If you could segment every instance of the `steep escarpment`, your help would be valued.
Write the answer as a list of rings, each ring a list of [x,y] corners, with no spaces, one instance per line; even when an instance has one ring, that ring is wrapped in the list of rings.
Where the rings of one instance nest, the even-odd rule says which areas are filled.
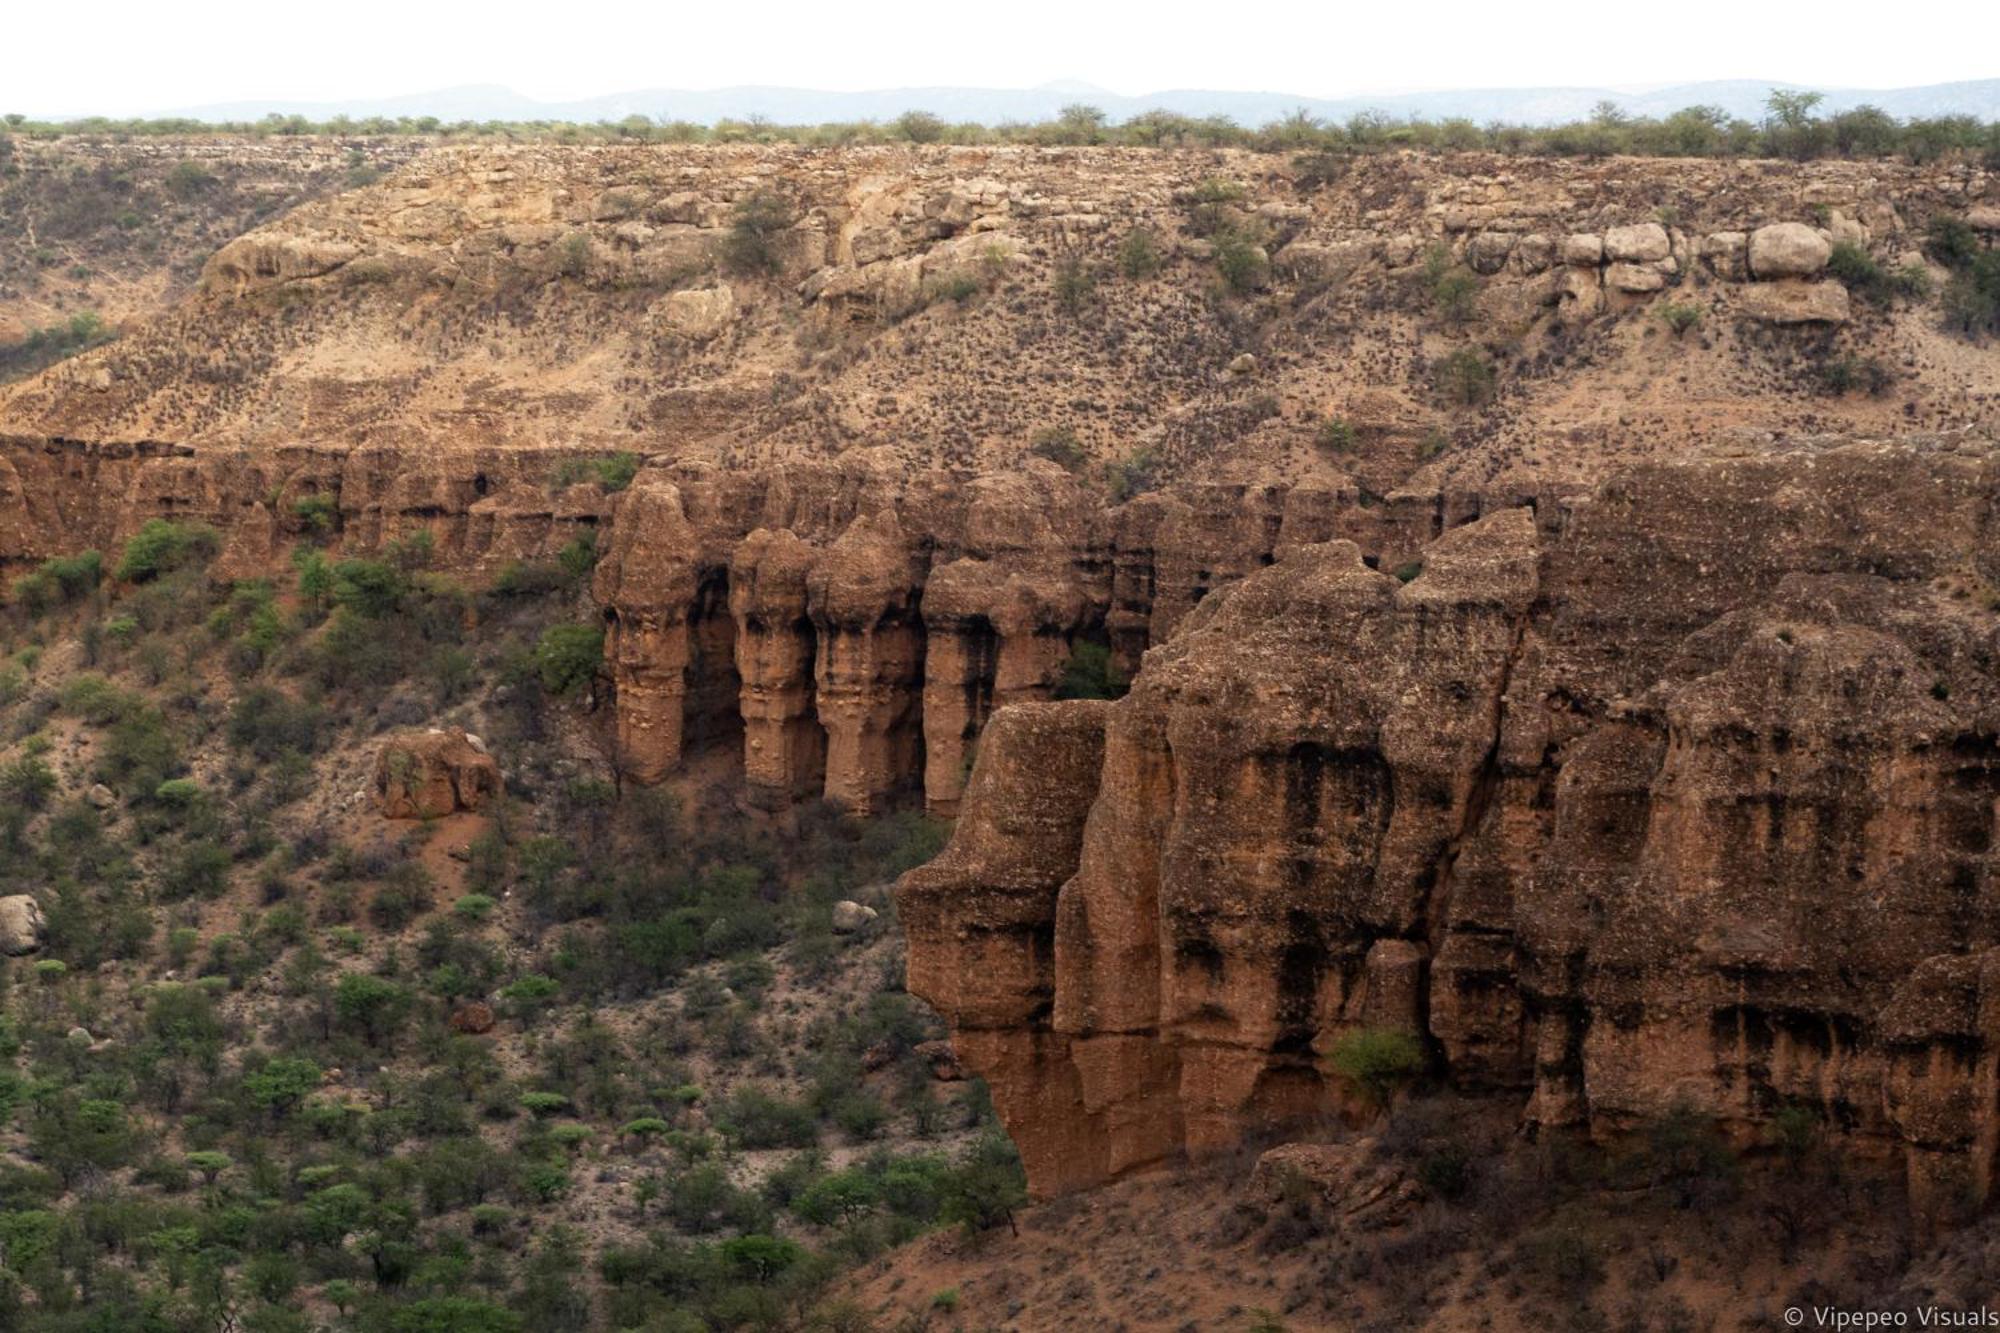
[[[946,1013],[971,1064],[987,1072],[1038,1189],[1056,1192],[1270,1125],[1331,1113],[1344,1095],[1325,1058],[1346,1032],[1389,1027],[1420,1035],[1452,1083],[1517,1098],[1524,1123],[1612,1132],[1681,1104],[1745,1128],[1792,1104],[1813,1108],[1857,1143],[1904,1152],[1924,1206],[1942,1211],[1989,1188],[1996,1123],[1991,1025],[1995,804],[2000,795],[2000,624],[1993,611],[1997,457],[1989,445],[1813,444],[1630,468],[1561,506],[1502,509],[1432,541],[1405,583],[1369,567],[1349,541],[1307,546],[1200,603],[1115,705],[1012,709],[988,730],[953,846],[899,887],[915,988]]]
[[[1346,538],[1375,570],[1403,570],[1444,533],[1498,510],[1532,504],[1543,523],[1612,474],[1719,448],[1766,452],[1803,433],[1988,429],[2000,399],[1994,359],[1944,332],[1922,281],[1850,292],[1833,250],[1939,281],[1923,240],[1939,219],[1983,228],[2000,182],[1978,165],[1520,159],[1390,153],[1316,165],[1269,154],[1103,149],[420,145],[392,173],[278,215],[216,249],[195,288],[117,340],[0,393],[0,559],[15,565],[121,542],[152,517],[199,519],[223,533],[225,574],[264,575],[306,536],[345,557],[423,535],[438,567],[475,583],[567,551],[598,555],[594,589],[607,632],[609,735],[625,776],[652,783],[697,751],[735,753],[759,803],[823,795],[861,812],[919,793],[934,812],[954,810],[983,725],[997,708],[1049,697],[1079,645],[1104,646],[1127,673],[1217,591],[1308,545]],[[318,169],[347,150],[326,144],[284,150]]]

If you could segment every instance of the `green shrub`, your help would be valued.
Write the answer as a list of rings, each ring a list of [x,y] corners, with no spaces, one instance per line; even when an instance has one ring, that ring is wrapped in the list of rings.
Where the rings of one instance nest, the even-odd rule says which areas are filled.
[[[308,1059],[293,1057],[272,1058],[244,1076],[243,1084],[245,1093],[255,1105],[278,1117],[286,1115],[320,1087],[322,1074],[318,1065]]]
[[[1269,260],[1262,246],[1253,234],[1233,228],[1226,228],[1211,237],[1214,262],[1227,290],[1233,294],[1244,295],[1265,287],[1269,276]]]
[[[332,567],[331,593],[335,605],[368,619],[377,620],[393,615],[401,609],[409,585],[404,573],[388,562],[355,558],[340,561]]]
[[[1075,432],[1067,427],[1049,427],[1036,432],[1031,442],[1030,453],[1053,462],[1072,473],[1080,471],[1088,460],[1088,456]]]
[[[924,294],[926,304],[944,301],[960,304],[966,303],[983,290],[983,282],[977,273],[970,270],[960,269],[932,279],[925,285]]]
[[[1317,441],[1320,447],[1339,453],[1351,452],[1357,445],[1357,434],[1351,423],[1341,417],[1331,417],[1322,423],[1317,435]]]
[[[918,110],[911,110],[903,113],[889,123],[889,127],[897,137],[914,144],[936,143],[943,138],[947,127],[941,118],[929,112]]]
[[[1329,1056],[1329,1066],[1356,1089],[1366,1104],[1378,1112],[1386,1110],[1398,1090],[1422,1072],[1427,1064],[1422,1045],[1414,1035],[1401,1030],[1364,1028],[1348,1032],[1337,1041]]]
[[[1122,503],[1138,495],[1155,489],[1159,482],[1159,464],[1157,456],[1150,447],[1143,447],[1121,458],[1105,464],[1106,485],[1114,502]]]
[[[1439,277],[1431,289],[1434,304],[1439,317],[1457,326],[1469,323],[1476,311],[1476,301],[1480,288],[1479,280],[1471,271],[1462,267],[1454,267]]]
[[[983,1140],[971,1151],[966,1162],[951,1172],[944,1183],[939,1220],[961,1227],[967,1234],[976,1235],[1004,1224],[1015,1231],[1014,1211],[1026,1201],[1025,1181],[1017,1155],[1011,1144],[998,1137]]]
[[[1078,315],[1088,305],[1095,292],[1098,279],[1096,268],[1076,252],[1065,252],[1057,258],[1052,271],[1051,288],[1058,306],[1065,314]]]
[[[1841,356],[1827,359],[1816,368],[1816,375],[1824,391],[1837,397],[1859,389],[1871,396],[1881,396],[1894,385],[1896,374],[1886,363],[1874,357]]]
[[[487,894],[475,892],[465,894],[451,905],[454,916],[475,924],[486,921],[497,908],[497,901]]]
[[[159,878],[158,891],[163,899],[170,902],[191,898],[210,900],[220,897],[227,888],[231,861],[227,850],[213,841],[204,840],[188,845],[170,862]]]
[[[1983,257],[1973,265],[1953,275],[1947,282],[1942,297],[1943,323],[1948,330],[1973,338],[2000,331],[2000,251]]]
[[[148,520],[126,544],[115,572],[118,579],[127,582],[142,582],[211,557],[220,547],[219,535],[207,525],[190,522],[178,522],[155,518]]]
[[[726,1101],[719,1116],[720,1123],[745,1150],[807,1147],[816,1141],[817,1135],[812,1112],[803,1104],[786,1100],[754,1085],[747,1084],[738,1088]]]
[[[338,515],[338,503],[332,495],[316,493],[296,498],[292,507],[294,515],[310,533],[325,534],[332,530]]]
[[[25,810],[40,810],[58,787],[57,777],[47,762],[38,755],[27,755],[10,762],[0,769],[0,799]]]
[[[553,476],[554,485],[565,487],[593,480],[606,491],[615,493],[627,488],[635,476],[642,460],[636,452],[619,451],[602,457],[580,457],[568,459],[558,466]]]
[[[32,373],[67,357],[111,341],[117,334],[94,311],[77,312],[64,322],[32,330],[21,341],[0,345],[0,380]]]
[[[1949,269],[1957,270],[1969,267],[1983,251],[1977,234],[1964,219],[1947,216],[1933,217],[1927,228],[1923,250],[1927,256]]]
[[[1449,402],[1462,407],[1475,406],[1484,402],[1492,395],[1494,384],[1494,372],[1484,358],[1470,348],[1459,348],[1441,359],[1435,367],[1434,376],[1439,391]]]
[[[1087,641],[1077,641],[1063,666],[1054,694],[1055,699],[1118,699],[1129,690],[1129,683],[1117,669],[1108,646]]]
[[[324,709],[318,704],[300,700],[273,686],[257,685],[240,695],[230,714],[225,731],[231,746],[248,751],[262,762],[271,763],[288,753],[310,755],[319,752],[331,723]]]
[[[96,588],[102,577],[102,557],[96,550],[87,550],[74,556],[53,558],[43,561],[36,570],[16,581],[13,588],[14,599],[36,615],[53,606],[78,600]]]
[[[384,979],[363,973],[343,974],[335,987],[334,1010],[336,1019],[340,1026],[361,1036],[372,1046],[382,1045],[399,1030],[408,1017],[413,1005],[413,997],[406,989]]]
[[[768,275],[776,271],[781,263],[777,237],[792,224],[792,209],[782,198],[765,191],[758,191],[736,205],[723,247],[724,263],[733,271],[746,276]]]
[[[545,630],[537,643],[534,656],[537,673],[544,689],[553,695],[566,695],[589,683],[597,673],[603,658],[604,630],[597,625],[558,625]]]
[[[1141,280],[1155,276],[1163,265],[1157,240],[1151,230],[1136,228],[1127,233],[1121,241],[1118,250],[1118,265],[1123,277],[1132,280]]]
[[[1700,324],[1705,314],[1704,308],[1696,303],[1667,301],[1659,307],[1660,317],[1677,338],[1684,337],[1686,333]]]

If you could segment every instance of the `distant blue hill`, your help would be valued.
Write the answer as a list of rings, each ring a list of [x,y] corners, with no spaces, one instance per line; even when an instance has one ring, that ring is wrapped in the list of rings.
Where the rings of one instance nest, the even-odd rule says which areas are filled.
[[[1245,126],[1259,126],[1301,109],[1318,118],[1337,121],[1365,112],[1431,120],[1460,116],[1475,121],[1542,125],[1585,119],[1599,102],[1610,102],[1633,116],[1661,116],[1692,105],[1712,105],[1733,116],[1757,120],[1772,88],[1800,89],[1783,81],[1731,80],[1692,83],[1636,94],[1591,87],[1494,88],[1324,99],[1283,93],[1174,89],[1131,98],[1073,83],[1026,89],[920,87],[844,93],[758,85],[699,91],[653,89],[564,102],[539,102],[498,86],[473,85],[396,97],[333,102],[247,101],[173,109],[160,114],[211,121],[254,120],[273,113],[316,119],[435,116],[442,120],[615,121],[633,115],[706,124],[758,116],[783,125],[891,119],[909,110],[926,110],[947,120],[992,123],[1044,121],[1070,103],[1087,102],[1118,122],[1154,109],[1197,117],[1225,116]],[[2000,78],[1894,89],[1824,89],[1826,113],[1869,103],[1899,118],[1963,114],[2000,121]]]

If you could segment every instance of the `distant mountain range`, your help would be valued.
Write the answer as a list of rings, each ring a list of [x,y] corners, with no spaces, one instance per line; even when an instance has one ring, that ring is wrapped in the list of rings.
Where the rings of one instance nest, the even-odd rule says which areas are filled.
[[[315,119],[434,116],[446,121],[616,121],[635,114],[704,124],[758,116],[783,125],[890,119],[910,110],[925,110],[951,121],[990,123],[1044,121],[1070,103],[1088,103],[1118,122],[1152,109],[1198,117],[1225,116],[1247,127],[1268,123],[1302,108],[1315,117],[1335,121],[1373,110],[1398,119],[1464,117],[1480,123],[1552,124],[1586,118],[1599,102],[1611,102],[1634,116],[1659,116],[1693,105],[1713,105],[1734,116],[1757,119],[1772,88],[1799,90],[1802,86],[1772,79],[1695,82],[1636,94],[1592,87],[1493,88],[1328,99],[1273,92],[1170,90],[1131,97],[1073,82],[1026,89],[919,87],[846,93],[754,85],[702,91],[653,89],[561,102],[539,102],[499,86],[472,85],[404,96],[332,102],[248,101],[176,109],[161,114],[213,121],[255,120],[273,112]],[[1893,89],[1822,89],[1828,113],[1870,103],[1900,118],[1966,114],[2000,120],[2000,78]]]

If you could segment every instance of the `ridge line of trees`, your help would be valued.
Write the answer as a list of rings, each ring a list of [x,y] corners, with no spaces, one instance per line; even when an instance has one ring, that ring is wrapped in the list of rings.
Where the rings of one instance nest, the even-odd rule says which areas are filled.
[[[1487,151],[1530,156],[1778,157],[1795,160],[1900,158],[1922,164],[1960,153],[2000,168],[2000,123],[1962,114],[1902,119],[1869,104],[1823,115],[1823,94],[1774,89],[1758,122],[1709,106],[1690,106],[1663,117],[1634,117],[1607,100],[1585,120],[1550,126],[1474,122],[1469,118],[1399,119],[1368,111],[1333,124],[1302,109],[1257,128],[1245,127],[1224,116],[1196,117],[1155,109],[1115,124],[1097,107],[1074,103],[1042,122],[955,123],[918,109],[889,120],[782,125],[757,116],[705,124],[640,115],[589,124],[557,121],[454,121],[431,117],[311,119],[274,113],[258,121],[212,123],[182,118],[45,121],[7,114],[1,134],[41,140],[71,135],[145,138],[166,136],[337,137],[433,136],[454,140],[528,140],[561,142],[786,143],[822,147],[898,144],[1178,147],[1235,147],[1272,152]]]

